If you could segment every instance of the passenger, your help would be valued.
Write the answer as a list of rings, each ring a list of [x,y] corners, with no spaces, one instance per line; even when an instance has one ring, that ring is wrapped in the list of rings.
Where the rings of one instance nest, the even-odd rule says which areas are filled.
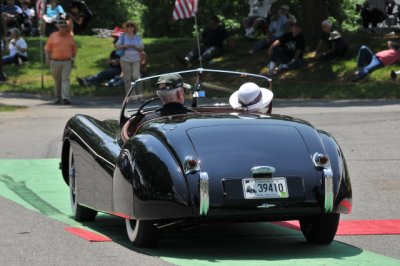
[[[252,82],[247,82],[240,86],[239,90],[233,93],[230,97],[229,102],[232,107],[236,110],[240,111],[259,112],[265,113],[267,111],[270,104],[273,98],[273,93],[269,89],[261,88],[256,84]]]
[[[163,104],[163,106],[156,111],[162,116],[165,116],[179,114],[185,114],[190,111],[184,106],[185,94],[185,89],[189,89],[190,85],[183,82],[182,77],[178,74],[167,74],[160,77],[157,82],[157,94],[160,98]]]

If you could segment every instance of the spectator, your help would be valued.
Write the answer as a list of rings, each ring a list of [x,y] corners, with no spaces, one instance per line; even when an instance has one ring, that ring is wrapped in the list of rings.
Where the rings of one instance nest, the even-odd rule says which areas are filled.
[[[138,34],[138,28],[136,24],[131,21],[127,21],[124,25],[125,31],[119,38],[116,44],[116,49],[124,52],[120,59],[120,62],[122,70],[125,88],[126,94],[130,89],[131,83],[139,78],[140,78],[140,52],[143,51],[144,47],[142,40]],[[138,87],[136,93],[138,97],[140,102],[143,101],[143,95],[142,88]]]
[[[259,112],[266,112],[271,102],[273,97],[273,92],[265,88],[261,88],[256,84],[252,82],[247,82],[240,86],[239,90],[233,93],[230,97],[229,102],[232,107],[236,110],[240,111]]]
[[[160,98],[163,104],[163,106],[156,111],[162,116],[166,116],[178,114],[185,114],[190,111],[184,106],[185,94],[185,89],[189,89],[190,85],[183,82],[182,77],[178,74],[167,74],[160,77],[157,82],[157,94]]]
[[[355,81],[360,80],[364,78],[375,70],[380,68],[400,62],[400,43],[391,41],[387,42],[388,49],[379,52],[375,54],[365,45],[361,46],[358,53],[357,65],[358,69],[355,73]]]
[[[49,2],[46,6],[46,11],[44,15],[42,17],[41,29],[40,30],[42,35],[44,35],[48,36],[53,32],[56,30],[55,24],[58,19],[62,19],[65,20],[66,18],[66,14],[62,6],[58,4],[58,0],[49,0]]]
[[[338,31],[334,31],[332,22],[326,18],[321,24],[322,29],[320,38],[319,42],[317,46],[315,58],[321,60],[328,59],[332,59],[338,57],[344,56],[346,52],[348,47],[342,35]]]
[[[87,15],[83,9],[81,2],[75,1],[71,2],[70,11],[68,14],[69,19],[71,27],[71,31],[75,34],[82,34],[84,29],[86,25]]]
[[[77,48],[74,40],[68,30],[66,21],[62,19],[59,19],[56,24],[58,31],[51,34],[45,46],[46,63],[50,65],[50,70],[55,82],[55,87],[54,92],[56,99],[55,104],[63,103],[64,104],[70,104],[70,72],[76,56]]]
[[[22,10],[19,6],[15,4],[14,0],[7,0],[7,1],[6,5],[2,7],[2,12],[1,16],[2,22],[2,30],[3,36],[6,36],[8,29],[9,26],[18,27],[19,25],[19,21],[21,20],[22,16]]]
[[[297,68],[301,66],[304,63],[303,56],[305,49],[305,40],[300,26],[298,23],[294,23],[290,26],[291,28],[291,32],[286,33],[272,44],[269,50],[270,59],[268,66],[269,70],[269,74],[272,75],[275,68],[279,65],[279,70],[285,70]]]
[[[365,0],[362,6],[358,6],[362,20],[363,27],[364,29],[368,29],[371,24],[372,28],[376,28],[378,23],[381,23],[385,18],[385,11],[386,7],[385,5],[385,1],[381,0]]]
[[[141,77],[143,77],[147,76],[147,56],[145,52],[146,51],[141,51],[140,54],[140,69]],[[105,84],[109,87],[122,86],[124,85],[123,77],[122,73],[121,75],[116,76],[113,78],[108,82]]]
[[[267,25],[267,23],[266,19],[272,4],[273,0],[250,0],[248,1],[250,8],[250,9],[248,17],[244,18],[242,22],[244,30],[245,30],[245,36],[248,38],[253,38],[254,34],[257,30],[259,28]]]
[[[209,21],[209,25],[204,31],[202,35],[200,47],[200,54],[201,59],[207,62],[214,58],[218,56],[222,53],[223,43],[226,39],[231,47],[233,45],[228,38],[229,37],[228,33],[224,27],[220,23],[220,19],[216,16],[212,16]],[[186,66],[192,62],[199,59],[199,53],[198,48],[195,48],[187,54],[183,59],[179,58],[177,59]]]
[[[20,36],[20,31],[16,28],[11,30],[11,39],[9,43],[9,55],[7,56],[3,56],[2,61],[3,65],[15,63],[15,64],[19,65],[23,62],[29,61],[28,60],[27,48],[27,44],[25,40]]]
[[[296,23],[296,18],[289,13],[289,5],[282,5],[278,10],[278,14],[273,14],[271,20],[266,38],[261,40],[257,42],[253,48],[248,52],[251,54],[258,52],[271,46],[272,43],[280,38],[280,37],[291,29],[287,26],[291,23]]]
[[[290,31],[290,23],[296,23],[297,21],[294,15],[290,14],[290,9],[288,5],[284,4],[278,9],[278,17],[276,21],[276,23],[271,25],[269,31],[273,34],[278,38],[280,37],[287,32]]]
[[[22,4],[22,9],[23,13],[22,14],[23,18],[22,25],[21,25],[25,36],[33,35],[32,31],[33,23],[35,19],[35,12],[34,8],[30,7],[30,1],[28,0],[24,0]]]
[[[115,50],[111,52],[111,53],[106,61],[108,68],[100,72],[95,75],[83,78],[79,77],[76,78],[78,82],[81,86],[87,86],[99,84],[114,78],[115,76],[119,76],[121,73],[120,58],[117,54]]]

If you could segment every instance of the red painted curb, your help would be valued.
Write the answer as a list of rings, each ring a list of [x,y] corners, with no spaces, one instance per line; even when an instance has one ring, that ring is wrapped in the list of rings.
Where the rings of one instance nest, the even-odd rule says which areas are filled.
[[[386,220],[350,220],[340,221],[339,227],[336,235],[396,235],[400,234],[400,220],[398,219]],[[300,230],[299,221],[287,221],[285,222],[275,222],[274,224],[293,229]]]
[[[91,242],[109,242],[113,240],[105,236],[92,232],[82,228],[71,227],[64,228],[64,230],[68,232],[78,236],[82,238]]]

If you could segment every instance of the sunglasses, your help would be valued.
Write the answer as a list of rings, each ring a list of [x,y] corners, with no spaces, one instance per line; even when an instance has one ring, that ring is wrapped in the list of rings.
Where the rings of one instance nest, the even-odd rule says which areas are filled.
[[[176,88],[177,87],[175,87],[172,85],[169,84],[165,85],[167,84],[163,84],[159,86],[158,85],[157,90],[172,90]]]

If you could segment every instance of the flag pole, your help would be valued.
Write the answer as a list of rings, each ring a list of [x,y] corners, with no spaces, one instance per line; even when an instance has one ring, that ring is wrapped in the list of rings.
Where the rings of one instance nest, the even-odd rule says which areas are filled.
[[[202,57],[201,53],[199,35],[197,19],[197,15],[196,12],[194,16],[195,20],[195,28],[196,32],[197,46],[198,52],[199,58],[198,56],[200,68],[203,68],[202,63]]]
[[[44,69],[43,50],[43,41],[44,29],[42,32],[42,23],[44,23],[43,18],[42,20],[42,15],[45,11],[46,5],[46,0],[41,0],[40,5],[40,10],[37,10],[37,14],[39,22],[39,34],[40,36],[39,41],[39,45],[41,68],[41,88],[43,91],[44,87]]]
[[[40,54],[41,70],[41,88],[43,91],[44,87],[44,65],[43,60],[44,62],[43,57],[43,47],[42,34],[40,34],[39,45]]]

